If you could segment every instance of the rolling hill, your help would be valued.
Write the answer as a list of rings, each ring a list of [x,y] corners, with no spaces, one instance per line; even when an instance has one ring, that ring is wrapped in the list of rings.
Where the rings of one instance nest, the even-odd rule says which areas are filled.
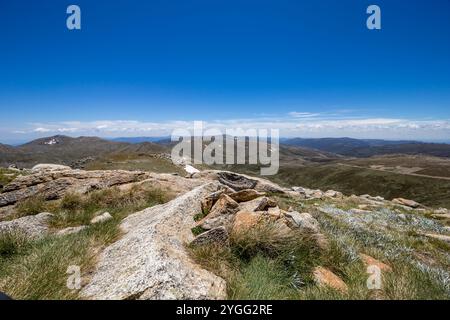
[[[394,154],[423,155],[427,155],[439,157],[450,157],[450,144],[438,143],[428,143],[413,141],[393,141],[373,139],[334,138],[319,138],[315,139],[294,138],[290,139],[283,139],[282,143],[287,145],[310,148],[334,153],[346,156],[357,157],[368,157],[378,155]]]

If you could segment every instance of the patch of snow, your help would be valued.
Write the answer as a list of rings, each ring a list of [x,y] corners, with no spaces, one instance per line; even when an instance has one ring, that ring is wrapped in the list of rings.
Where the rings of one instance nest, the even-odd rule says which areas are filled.
[[[54,138],[53,138],[48,141],[44,142],[45,145],[53,145],[59,143],[57,142],[59,141]]]
[[[184,168],[187,173],[192,174],[200,172],[199,170],[190,165],[186,165],[185,168]]]

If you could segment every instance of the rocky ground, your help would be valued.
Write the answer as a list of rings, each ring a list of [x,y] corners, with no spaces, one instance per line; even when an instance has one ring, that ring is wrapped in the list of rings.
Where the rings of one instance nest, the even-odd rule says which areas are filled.
[[[263,179],[225,171],[208,170],[190,173],[185,177],[175,174],[159,174],[140,171],[84,171],[56,165],[40,165],[20,174],[2,188],[0,201],[0,290],[18,299],[227,299],[448,299],[450,295],[450,211],[446,209],[431,209],[411,200],[399,198],[392,201],[369,195],[345,195],[334,190],[322,191],[299,187],[285,188]],[[67,267],[81,266],[81,285],[75,289],[66,287]],[[382,283],[375,288],[368,284],[378,273]]]

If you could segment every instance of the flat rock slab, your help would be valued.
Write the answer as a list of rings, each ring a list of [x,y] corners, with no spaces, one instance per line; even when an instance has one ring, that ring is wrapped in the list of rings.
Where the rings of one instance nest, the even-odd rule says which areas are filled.
[[[193,216],[201,211],[200,200],[218,189],[218,184],[214,182],[199,187],[165,204],[149,208],[129,216],[121,224],[121,229],[125,234],[121,239],[108,247],[100,254],[98,264],[89,282],[81,291],[81,297],[92,299],[226,299],[226,284],[223,279],[203,269],[192,261],[186,252],[185,245],[194,239],[191,229],[195,224]]]

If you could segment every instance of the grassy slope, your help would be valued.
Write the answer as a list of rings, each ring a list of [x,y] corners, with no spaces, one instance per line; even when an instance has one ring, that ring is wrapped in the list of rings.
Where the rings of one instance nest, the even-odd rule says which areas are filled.
[[[450,298],[449,276],[450,262],[448,258],[449,246],[442,242],[437,242],[418,235],[415,231],[421,228],[443,228],[424,217],[410,213],[405,222],[400,222],[397,213],[388,209],[358,218],[348,214],[337,207],[354,207],[354,203],[326,201],[303,202],[281,197],[277,199],[282,207],[291,206],[298,211],[311,212],[319,221],[322,232],[330,242],[326,249],[321,249],[307,236],[296,233],[280,238],[271,224],[263,224],[241,235],[231,234],[230,247],[216,246],[191,247],[190,252],[193,258],[204,267],[226,279],[228,286],[228,298],[233,299],[446,299]],[[382,290],[371,290],[367,288],[368,273],[359,256],[360,253],[368,254],[390,265],[394,271],[382,273]],[[313,279],[312,271],[315,266],[324,266],[340,277],[348,285],[348,292],[344,293],[316,285]],[[329,208],[330,214],[321,212],[315,204]],[[426,263],[416,257],[431,256]],[[384,222],[388,222],[389,228],[382,227]]]
[[[116,188],[91,193],[87,196],[67,195],[60,201],[51,203],[46,203],[39,199],[24,203],[19,210],[21,215],[37,213],[36,207],[50,209],[55,215],[51,222],[53,229],[62,229],[67,227],[89,224],[90,219],[97,213],[107,211],[112,215],[113,219],[106,222],[93,225],[76,234],[61,236],[47,236],[39,240],[26,240],[22,234],[7,234],[3,233],[0,237],[0,290],[17,299],[77,299],[78,291],[67,289],[68,267],[73,265],[79,266],[83,275],[88,274],[95,264],[95,257],[99,250],[120,237],[119,225],[121,220],[129,214],[159,203],[166,202],[171,196],[146,185],[126,191],[121,191]]]
[[[279,173],[272,179],[283,184],[291,186],[295,185],[323,189],[332,189],[337,190],[349,195],[354,194],[360,195],[364,194],[379,195],[389,199],[400,197],[413,199],[419,202],[432,207],[437,207],[441,206],[450,208],[450,181],[421,177],[411,176],[387,172],[383,172],[359,168],[341,166],[337,165],[325,165],[321,166],[293,167],[282,167]]]

